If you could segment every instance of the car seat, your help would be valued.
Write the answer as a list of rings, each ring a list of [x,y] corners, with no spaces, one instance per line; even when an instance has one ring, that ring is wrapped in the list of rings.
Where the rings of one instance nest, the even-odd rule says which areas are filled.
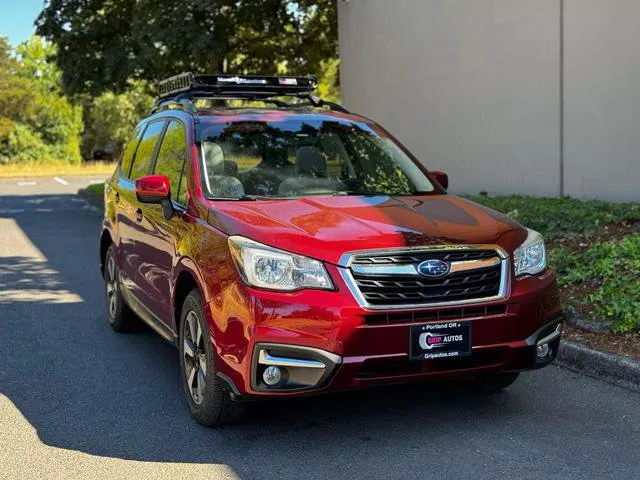
[[[304,146],[299,148],[296,153],[296,176],[285,180],[279,185],[278,192],[281,195],[291,195],[300,193],[313,194],[334,192],[343,189],[344,185],[339,179],[327,177],[327,163],[325,155],[316,147],[312,146]]]

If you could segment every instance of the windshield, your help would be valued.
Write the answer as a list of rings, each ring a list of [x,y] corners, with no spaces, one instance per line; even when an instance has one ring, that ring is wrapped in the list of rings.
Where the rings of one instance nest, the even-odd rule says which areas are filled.
[[[200,134],[200,153],[202,162],[204,191],[214,198],[283,198],[313,195],[383,194],[388,195],[408,195],[433,192],[434,188],[426,176],[396,143],[367,124],[335,119],[309,117],[279,121],[248,120],[203,125]]]

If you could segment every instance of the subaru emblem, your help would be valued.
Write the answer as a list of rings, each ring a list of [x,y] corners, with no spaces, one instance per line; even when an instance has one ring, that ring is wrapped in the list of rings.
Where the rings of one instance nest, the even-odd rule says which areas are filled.
[[[429,259],[424,261],[417,265],[416,269],[421,275],[429,277],[440,277],[444,276],[448,274],[450,270],[450,266],[448,263],[438,259]]]

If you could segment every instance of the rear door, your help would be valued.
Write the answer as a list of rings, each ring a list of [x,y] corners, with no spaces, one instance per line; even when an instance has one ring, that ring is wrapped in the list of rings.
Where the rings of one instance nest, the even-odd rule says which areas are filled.
[[[147,124],[140,124],[136,130],[135,138],[130,141],[125,148],[115,183],[111,183],[110,187],[113,191],[108,192],[111,201],[107,203],[106,208],[114,208],[114,220],[120,279],[122,284],[127,290],[132,290],[135,272],[131,264],[134,252],[133,243],[133,234],[135,226],[134,206],[132,205],[133,191],[133,183],[129,177],[132,165],[139,142]]]
[[[152,161],[166,121],[162,120],[149,123],[146,127],[138,144],[127,173],[123,172],[119,182],[118,189],[119,196],[118,203],[119,217],[120,257],[119,264],[120,268],[122,285],[140,299],[140,288],[136,281],[139,264],[139,257],[137,253],[136,243],[140,240],[142,229],[140,224],[141,204],[137,199],[135,192],[135,179],[149,174],[152,166]]]
[[[194,225],[186,211],[187,197],[187,131],[183,122],[178,119],[171,119],[164,133],[152,171],[155,174],[168,176],[170,184],[171,197],[175,213],[171,219],[165,219],[160,204],[141,204],[142,214],[140,240],[136,246],[136,253],[139,258],[139,267],[136,282],[140,288],[140,300],[166,325],[172,329],[175,327],[171,305],[172,294],[171,289],[173,267],[179,255],[179,247],[181,240]]]

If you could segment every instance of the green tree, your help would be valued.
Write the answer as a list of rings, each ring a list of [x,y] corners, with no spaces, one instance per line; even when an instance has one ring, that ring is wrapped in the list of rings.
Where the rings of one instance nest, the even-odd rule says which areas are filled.
[[[8,125],[16,121],[26,121],[34,116],[35,112],[34,102],[31,94],[29,90],[30,84],[26,79],[18,76],[19,65],[14,55],[11,47],[6,38],[0,36],[0,91],[3,93],[0,96],[0,118],[5,119],[1,122],[5,125],[5,129],[11,129]]]
[[[20,75],[38,85],[43,92],[60,91],[61,73],[56,64],[51,60],[57,51],[54,45],[46,41],[41,37],[33,36],[16,47],[16,61],[19,66],[17,69]]]
[[[87,96],[84,99],[84,119],[85,129],[82,141],[82,154],[84,158],[93,158],[102,157],[115,158],[121,153],[127,141],[131,138],[135,126],[139,120],[148,114],[153,104],[153,98],[148,94],[149,88],[144,82],[131,82],[127,91],[121,94],[106,92],[95,98]]]
[[[63,86],[70,95],[82,92],[98,94],[107,90],[124,91],[132,80],[148,80],[154,82],[161,78],[184,71],[205,72],[315,74],[322,78],[325,62],[338,57],[337,40],[336,0],[219,0],[212,2],[197,0],[110,0],[107,4],[101,0],[49,0],[37,21],[38,32],[57,45],[56,62],[63,72]]]
[[[34,37],[13,50],[5,38],[0,38],[0,91],[4,92],[0,97],[0,163],[13,163],[59,161],[76,163],[80,161],[80,134],[82,130],[82,113],[80,107],[72,105],[63,94],[59,82],[60,74],[55,65],[47,60],[55,51],[51,45],[44,42],[41,38]]]

